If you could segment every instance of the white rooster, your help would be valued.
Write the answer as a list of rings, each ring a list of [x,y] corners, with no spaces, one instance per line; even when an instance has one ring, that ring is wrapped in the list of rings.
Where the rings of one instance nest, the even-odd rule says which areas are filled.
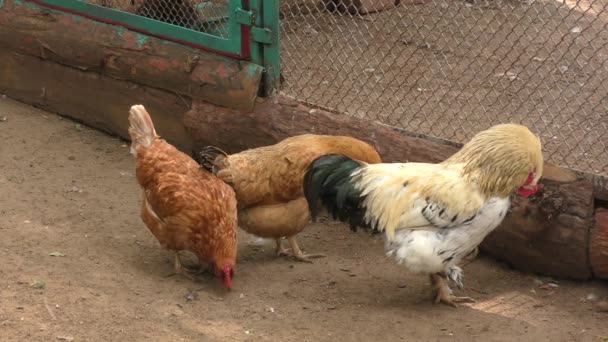
[[[318,200],[337,219],[350,222],[353,231],[359,226],[385,232],[385,247],[387,255],[394,258],[413,272],[430,274],[435,301],[454,306],[462,302],[473,302],[470,297],[455,297],[448,285],[448,279],[461,288],[463,273],[458,264],[469,254],[475,251],[484,238],[501,223],[509,208],[509,195],[515,192],[522,196],[530,196],[538,190],[537,184],[543,172],[543,159],[540,139],[524,126],[513,124],[501,124],[479,133],[458,152],[444,162],[437,164],[416,163],[368,164],[340,155],[328,155],[320,157],[312,163],[305,176],[304,189],[313,220],[318,214]]]

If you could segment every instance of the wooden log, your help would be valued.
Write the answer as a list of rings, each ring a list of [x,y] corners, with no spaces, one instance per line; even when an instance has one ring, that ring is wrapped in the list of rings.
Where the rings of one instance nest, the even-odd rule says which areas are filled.
[[[608,279],[608,209],[602,208],[597,208],[595,215],[595,220],[594,227],[591,232],[589,256],[593,272],[596,277],[604,279]]]
[[[0,48],[6,49],[53,61],[83,70],[93,71],[109,76],[166,90],[231,108],[250,110],[254,105],[260,83],[263,68],[255,64],[224,57],[127,30],[119,26],[105,24],[79,16],[49,9],[30,3],[12,0],[0,1]]]
[[[184,117],[184,124],[192,136],[195,149],[208,145],[215,145],[230,153],[234,153],[246,149],[273,144],[289,136],[307,133],[342,135],[352,136],[372,144],[387,162],[407,161],[416,162],[440,162],[458,150],[458,146],[436,142],[430,142],[425,139],[408,136],[384,125],[345,115],[338,115],[320,110],[307,108],[291,98],[284,96],[278,96],[270,100],[258,98],[255,108],[251,113],[219,107],[202,101],[194,100],[192,109]]]
[[[426,138],[374,122],[350,116],[336,114],[321,110],[308,108],[292,98],[284,95],[279,95],[272,99],[258,99],[254,111],[244,112],[216,106],[203,101],[193,100],[192,109],[184,115],[184,125],[193,137],[193,145],[195,149],[208,145],[214,145],[220,147],[229,153],[234,153],[247,149],[273,144],[290,136],[308,133],[352,136],[372,144],[379,152],[385,162],[422,162],[437,163],[443,161],[460,149],[461,145],[438,139]],[[576,174],[571,171],[546,163],[542,178],[565,183],[577,180]]]
[[[583,180],[566,183],[562,183],[545,179],[541,182],[542,188],[536,195],[529,198],[514,197],[512,210],[500,226],[485,239],[480,247],[482,251],[508,263],[519,270],[558,277],[577,279],[588,279],[592,277],[591,266],[588,255],[590,234],[590,228],[593,223],[593,188],[590,182]]]
[[[29,56],[0,51],[0,92],[20,101],[74,118],[96,128],[115,134],[128,140],[128,125],[127,114],[131,105],[139,103],[145,105],[151,114],[159,134],[182,150],[191,151],[191,141],[181,122],[182,115],[189,109],[190,100],[162,90],[104,76],[91,72],[86,72]]]
[[[458,150],[460,146],[442,141],[408,135],[377,123],[344,115],[338,115],[316,109],[311,109],[286,96],[278,96],[273,101],[258,99],[254,111],[248,113],[222,108],[195,100],[191,111],[184,115],[184,124],[193,137],[193,146],[196,152],[203,145],[216,145],[231,154],[249,148],[273,144],[289,136],[306,133],[349,135],[368,142],[376,147],[385,162],[438,162],[443,161]],[[586,279],[592,276],[588,255],[589,231],[592,223],[593,201],[593,187],[589,181],[578,179],[574,172],[546,163],[541,184],[544,188],[531,199],[515,198],[513,211],[499,228],[483,242],[481,249],[498,259],[503,260],[522,270],[559,277]]]

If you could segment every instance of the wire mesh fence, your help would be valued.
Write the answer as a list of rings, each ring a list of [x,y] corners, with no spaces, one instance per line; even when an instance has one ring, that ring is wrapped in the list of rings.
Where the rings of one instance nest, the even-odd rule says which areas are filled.
[[[284,80],[282,91],[308,103],[415,132],[465,143],[475,132],[501,122],[520,122],[530,127],[542,137],[547,162],[608,177],[608,96],[608,1],[520,0],[429,0],[414,5],[414,0],[382,1],[285,0],[281,4],[281,63]],[[363,14],[365,3],[384,8],[373,13]]]
[[[210,0],[206,1],[200,0],[83,0],[86,2],[138,15],[174,25],[209,34],[224,38],[228,37],[227,25],[228,21],[228,0]]]

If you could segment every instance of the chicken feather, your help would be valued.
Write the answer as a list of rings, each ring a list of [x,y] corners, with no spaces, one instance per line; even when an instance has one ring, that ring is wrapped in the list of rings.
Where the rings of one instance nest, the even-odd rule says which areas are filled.
[[[369,222],[373,222],[376,229],[386,232],[389,239],[393,238],[395,230],[418,228],[425,226],[431,223],[439,227],[446,227],[452,225],[458,225],[482,206],[485,200],[478,190],[475,184],[460,181],[459,172],[456,168],[440,164],[408,163],[404,164],[383,164],[369,165],[356,171],[351,177],[356,184],[355,188],[361,192],[361,196],[366,196],[362,203],[366,210],[365,219]],[[420,209],[421,202],[432,203],[443,208],[442,216],[434,218],[435,222],[429,222]]]

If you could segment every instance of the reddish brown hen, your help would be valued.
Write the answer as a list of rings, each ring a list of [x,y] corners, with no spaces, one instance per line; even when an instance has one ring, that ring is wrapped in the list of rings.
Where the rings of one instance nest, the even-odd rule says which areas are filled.
[[[303,193],[304,176],[311,162],[320,156],[326,154],[343,154],[357,160],[372,164],[381,162],[380,156],[370,144],[351,137],[306,134],[288,138],[274,145],[252,149],[229,155],[214,147],[209,146],[203,149],[198,156],[202,165],[235,188],[239,207],[239,226],[247,232],[265,238],[276,239],[276,255],[292,255],[299,261],[310,262],[310,258],[325,256],[321,254],[306,255],[300,249],[295,236],[305,228],[310,219],[308,205]],[[283,249],[281,237],[286,237],[292,250]]]
[[[178,252],[184,250],[194,253],[198,258],[201,265],[207,265],[221,280],[223,285],[230,289],[234,270],[237,250],[236,245],[237,213],[235,193],[231,187],[199,166],[194,160],[159,137],[156,133],[152,120],[142,105],[131,106],[129,117],[130,126],[129,131],[132,140],[131,151],[136,160],[136,174],[137,180],[143,191],[143,202],[141,212],[141,218],[163,247],[173,251],[175,256],[175,271],[191,278],[186,269],[182,266]]]

